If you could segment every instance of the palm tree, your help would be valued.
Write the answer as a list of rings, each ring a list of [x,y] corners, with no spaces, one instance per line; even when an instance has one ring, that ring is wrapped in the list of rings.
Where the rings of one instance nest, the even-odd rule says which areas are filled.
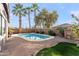
[[[45,8],[41,10],[41,11],[38,15],[39,18],[40,16],[40,26],[42,26],[42,28],[45,28],[46,19],[48,16],[47,17],[48,12]],[[37,20],[39,20],[38,18]]]
[[[40,11],[39,10],[38,4],[34,3],[33,5],[32,3],[32,9],[34,12],[34,21],[37,19],[35,18],[36,16],[36,11]],[[35,29],[36,27],[36,21],[35,23]]]
[[[40,26],[42,24],[43,28],[50,28],[50,26],[52,26],[56,21],[58,17],[58,15],[56,11],[53,11],[53,12],[48,12],[46,9],[44,9],[38,14],[36,21],[40,22]],[[39,21],[38,20],[39,20]],[[41,22],[40,21],[41,21]]]
[[[42,9],[41,13],[40,11],[41,21],[43,28],[45,28],[45,26],[46,20],[48,16],[48,12],[47,9],[43,8],[45,9]]]
[[[42,11],[40,11],[40,12],[36,17],[35,23],[36,21],[38,24],[39,25],[35,24],[38,26],[40,26],[40,28],[43,27],[44,29],[44,25],[45,15],[47,12],[47,10],[46,9],[42,9]]]
[[[14,6],[12,11],[14,15],[18,16],[19,18],[19,32],[23,31],[22,30],[22,16],[26,16],[25,15],[23,12],[23,5],[19,4],[15,4],[15,6]]]
[[[36,26],[33,28],[37,28],[35,27],[37,26],[41,28],[41,21],[42,23],[41,19],[43,19],[39,16],[36,16],[35,18]]]
[[[25,8],[25,12],[28,16],[29,26],[29,28],[31,28],[31,24],[30,17],[31,11],[31,7],[27,7]]]
[[[49,13],[48,14],[46,17],[47,17],[46,20],[47,18],[46,23],[47,28],[51,28],[49,27],[52,26],[56,21],[58,17],[57,11],[54,11]]]
[[[79,22],[79,20],[74,14],[70,15],[77,21]]]

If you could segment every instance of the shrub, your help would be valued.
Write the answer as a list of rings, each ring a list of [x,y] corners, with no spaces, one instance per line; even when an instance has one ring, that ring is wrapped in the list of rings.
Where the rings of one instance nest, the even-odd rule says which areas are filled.
[[[1,28],[0,31],[1,33]]]
[[[65,29],[61,27],[58,28],[58,29],[61,35],[64,36],[64,31]]]
[[[72,29],[72,36],[78,38],[79,38],[79,28],[77,24],[73,24]]]
[[[43,34],[44,34],[44,31],[42,31],[38,33]]]
[[[37,31],[36,31],[36,33],[41,33]]]
[[[51,29],[50,31],[49,29],[48,34],[52,36],[56,36],[55,31],[54,33]]]
[[[9,34],[11,34],[15,31],[11,28],[8,29]]]

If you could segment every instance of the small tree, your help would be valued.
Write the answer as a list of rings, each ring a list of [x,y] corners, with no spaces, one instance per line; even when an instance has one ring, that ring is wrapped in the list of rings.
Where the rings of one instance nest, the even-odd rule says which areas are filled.
[[[74,23],[72,27],[72,35],[74,38],[78,38],[79,40],[79,28],[78,24]]]

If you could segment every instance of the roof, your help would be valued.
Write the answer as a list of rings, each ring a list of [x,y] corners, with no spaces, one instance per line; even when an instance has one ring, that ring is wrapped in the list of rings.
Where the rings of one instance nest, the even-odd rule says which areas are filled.
[[[53,27],[64,27],[73,26],[71,24],[66,23],[59,25]]]

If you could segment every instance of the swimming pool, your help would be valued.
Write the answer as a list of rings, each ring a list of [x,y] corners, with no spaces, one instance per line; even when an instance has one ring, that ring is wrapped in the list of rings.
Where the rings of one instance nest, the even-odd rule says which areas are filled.
[[[41,41],[50,39],[51,38],[55,38],[52,36],[42,34],[32,33],[25,33],[23,34],[19,34],[18,36],[25,39],[25,40],[36,41]]]

